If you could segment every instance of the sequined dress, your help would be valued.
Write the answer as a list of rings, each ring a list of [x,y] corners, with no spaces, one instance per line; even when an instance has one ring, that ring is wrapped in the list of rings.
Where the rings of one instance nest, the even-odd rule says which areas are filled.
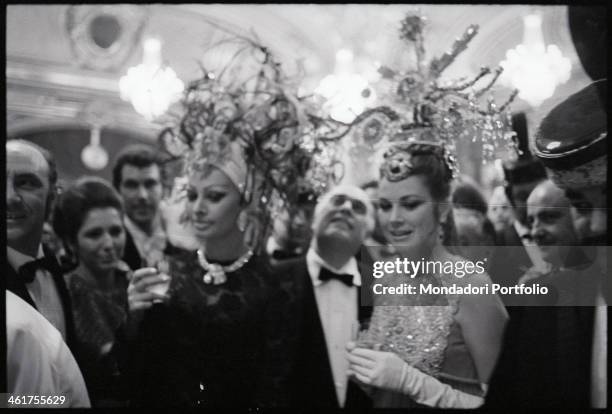
[[[394,296],[386,295],[375,298],[373,312],[368,329],[360,333],[358,341],[359,346],[395,353],[410,365],[461,391],[482,397],[482,392],[473,360],[462,335],[461,328],[455,319],[460,305],[460,298],[456,295],[424,295]],[[409,396],[399,393],[375,388],[371,393],[374,407],[386,408],[419,407]],[[431,283],[435,286],[448,286],[452,283],[461,284],[461,280],[451,275],[428,275],[426,283]],[[418,287],[424,281],[421,276],[411,280],[389,277],[386,286],[396,286],[400,283],[407,283]]]
[[[169,258],[171,281],[169,290],[170,300],[164,304],[155,305],[146,314],[140,326],[138,337],[131,349],[134,367],[132,381],[134,385],[133,400],[135,406],[187,406],[210,407],[260,407],[284,405],[287,394],[285,387],[289,367],[286,343],[291,325],[284,319],[292,317],[287,309],[288,297],[281,288],[278,280],[264,258],[254,255],[242,268],[227,274],[227,281],[219,285],[203,283],[204,270],[200,267],[195,252],[182,251]]]

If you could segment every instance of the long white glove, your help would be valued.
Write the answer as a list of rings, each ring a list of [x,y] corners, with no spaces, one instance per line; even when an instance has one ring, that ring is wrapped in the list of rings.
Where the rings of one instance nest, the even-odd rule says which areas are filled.
[[[476,408],[483,404],[483,398],[459,391],[429,375],[422,372],[406,363],[396,354],[389,352],[376,351],[362,348],[355,348],[354,342],[348,344],[349,373],[364,384],[405,394],[409,396],[419,404],[437,408]]]

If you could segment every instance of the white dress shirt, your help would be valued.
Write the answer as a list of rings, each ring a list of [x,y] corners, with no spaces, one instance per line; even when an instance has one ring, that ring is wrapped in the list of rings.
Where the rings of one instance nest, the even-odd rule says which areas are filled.
[[[358,291],[356,287],[361,285],[361,277],[356,260],[353,256],[341,269],[335,269],[324,261],[311,246],[306,255],[306,260],[308,271],[312,281],[319,314],[324,334],[338,401],[340,407],[344,407],[348,382],[347,372],[349,364],[346,355],[346,344],[350,341],[355,339],[359,327],[358,318]],[[334,279],[323,282],[318,278],[322,266],[335,273],[352,275],[354,286],[347,286],[342,282]]]
[[[30,283],[26,283],[26,288],[38,310],[61,334],[64,339],[66,339],[66,335],[65,314],[56,284],[51,273],[43,269],[37,269],[35,279]],[[10,266],[17,272],[22,265],[35,260],[35,258],[24,254],[7,246],[7,258]],[[45,256],[41,245],[39,245],[37,259]]]
[[[51,324],[26,302],[10,291],[6,291],[7,341],[7,375],[8,393],[14,396],[26,396],[65,397],[65,404],[60,407],[90,407],[90,402],[87,390],[80,370],[73,356],[58,331]],[[43,406],[51,408],[60,406],[51,404]],[[42,407],[40,404],[31,407]]]

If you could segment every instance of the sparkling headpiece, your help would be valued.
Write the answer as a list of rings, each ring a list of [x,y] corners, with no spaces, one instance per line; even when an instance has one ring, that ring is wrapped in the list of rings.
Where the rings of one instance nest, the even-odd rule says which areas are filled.
[[[444,146],[436,143],[411,140],[409,141],[397,142],[390,146],[384,154],[384,159],[380,169],[381,175],[392,182],[400,181],[413,174],[414,166],[412,160],[412,156],[427,155],[433,155],[439,158],[446,167],[447,174],[446,179],[451,180],[453,172],[451,168],[452,162],[449,157]]]
[[[400,37],[414,48],[416,56],[416,69],[403,72],[397,71],[384,66],[379,68],[382,83],[386,84],[382,105],[367,110],[358,116],[350,125],[356,145],[372,150],[395,141],[419,141],[433,143],[445,147],[445,159],[456,176],[457,170],[455,155],[457,142],[463,139],[473,142],[482,141],[483,161],[494,159],[498,148],[515,148],[514,134],[510,126],[510,112],[506,109],[518,92],[513,92],[505,104],[498,106],[490,96],[483,105],[481,101],[486,92],[491,88],[501,73],[502,67],[493,70],[483,67],[474,79],[444,82],[439,78],[443,72],[467,46],[476,34],[479,27],[473,25],[468,27],[463,36],[455,41],[450,51],[426,64],[423,33],[426,21],[422,16],[410,14],[401,22]],[[490,78],[484,86],[475,89],[476,84],[490,74]]]
[[[188,85],[182,103],[185,113],[159,135],[159,143],[166,152],[183,161],[183,171],[204,170],[210,166],[218,167],[236,184],[250,208],[250,214],[257,219],[260,231],[255,246],[260,246],[265,237],[273,207],[280,206],[290,207],[298,202],[298,197],[304,190],[318,194],[324,191],[330,179],[331,171],[328,166],[317,162],[317,158],[326,148],[318,138],[326,123],[305,100],[297,96],[297,85],[285,76],[279,63],[268,49],[254,40],[244,37],[232,38],[240,47],[228,65],[217,74],[203,69],[204,76]]]

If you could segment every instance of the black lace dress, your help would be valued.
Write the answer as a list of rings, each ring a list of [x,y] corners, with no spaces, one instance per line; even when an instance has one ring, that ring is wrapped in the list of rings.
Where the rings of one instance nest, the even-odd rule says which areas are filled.
[[[127,320],[128,311],[127,290],[128,280],[125,272],[117,270],[114,275],[113,287],[107,290],[101,289],[98,284],[77,273],[73,273],[66,276],[68,290],[70,294],[75,325],[76,337],[76,349],[74,354],[85,380],[93,407],[102,407],[123,406],[127,404],[124,384],[119,362],[115,350],[122,345],[123,337],[117,333]]]
[[[199,265],[195,252],[180,251],[169,258],[171,279],[169,291],[170,299],[167,303],[155,305],[146,312],[140,325],[135,343],[131,347],[130,358],[133,369],[131,382],[134,406],[171,405],[211,407],[259,407],[282,406],[287,404],[286,384],[295,336],[292,332],[292,307],[287,293],[283,290],[278,276],[273,273],[266,259],[255,255],[240,269],[227,275],[227,281],[220,285],[205,284],[202,279],[204,271]]]

